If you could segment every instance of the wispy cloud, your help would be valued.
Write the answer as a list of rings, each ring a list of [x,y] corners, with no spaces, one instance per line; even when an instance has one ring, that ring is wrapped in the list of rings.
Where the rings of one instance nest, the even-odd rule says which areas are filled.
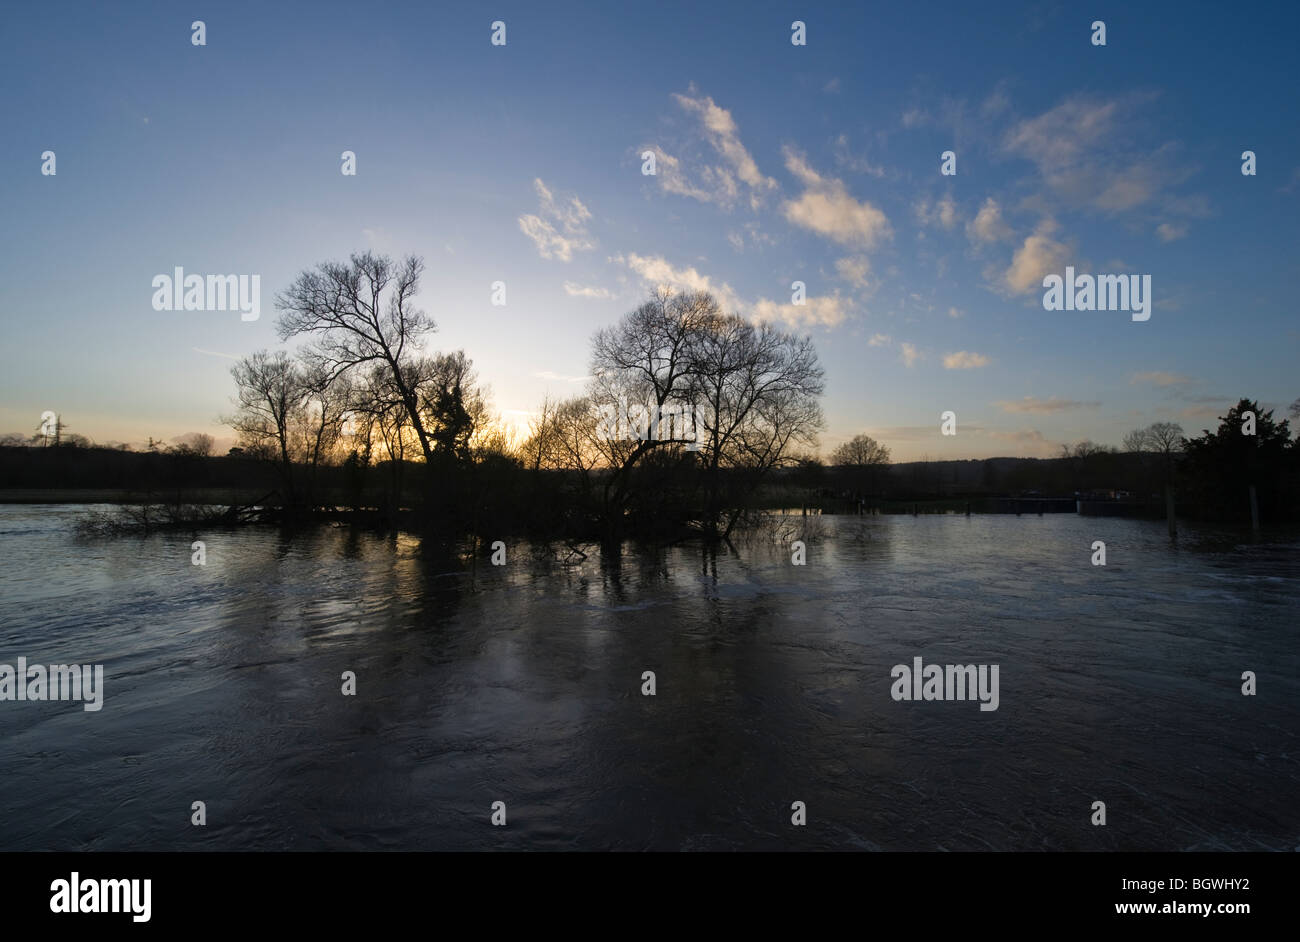
[[[1009,239],[1012,234],[1010,227],[1003,220],[1001,208],[995,199],[988,196],[975,217],[966,225],[966,233],[971,242],[977,245],[995,243]]]
[[[944,355],[943,364],[946,369],[968,369],[984,367],[991,362],[987,356],[969,351],[960,351]]]
[[[546,380],[570,383],[581,383],[590,379],[590,376],[572,376],[560,374],[550,371],[542,371],[531,374],[535,377]],[[532,414],[525,412],[524,414]]]
[[[879,178],[885,176],[885,169],[872,163],[864,157],[853,154],[850,149],[848,138],[846,134],[840,134],[835,141],[833,151],[836,165],[851,172],[862,173]]]
[[[521,231],[533,241],[541,257],[566,262],[571,261],[574,252],[589,250],[596,247],[585,226],[592,214],[578,197],[573,195],[557,198],[540,178],[533,181],[540,203],[539,214],[526,214],[519,217],[518,222]]]
[[[903,342],[901,345],[901,354],[900,358],[905,367],[910,369],[923,357],[918,348],[911,343]]]
[[[1027,396],[1020,400],[1008,401],[999,401],[994,404],[1005,412],[1010,413],[1050,414],[1081,409],[1094,408],[1101,406],[1099,402],[1089,402],[1064,400],[1053,397],[1045,400]]]
[[[566,293],[571,296],[595,299],[608,299],[613,297],[612,293],[604,287],[583,285],[569,281],[565,281],[563,286]]]
[[[1164,387],[1183,385],[1193,382],[1191,378],[1180,374],[1162,371],[1136,372],[1130,380],[1131,384],[1149,384]]]
[[[236,360],[241,359],[237,356],[220,352],[208,350],[196,347],[192,347],[191,349],[196,352],[201,354],[232,360]]]
[[[1043,457],[1055,456],[1058,451],[1058,446],[1048,440],[1039,430],[1028,428],[1014,430],[999,430],[989,429],[984,433],[990,438],[1017,446],[1021,455]]]
[[[656,154],[656,178],[664,192],[694,199],[700,202],[714,204],[729,210],[736,202],[740,192],[738,184],[733,174],[723,167],[703,166],[688,172],[681,160],[658,147],[650,147]]]
[[[869,275],[871,270],[869,260],[864,256],[853,256],[836,260],[835,265],[836,271],[840,278],[857,288],[864,289],[870,287]]]
[[[759,208],[767,194],[777,189],[777,182],[760,171],[755,160],[740,139],[739,128],[730,111],[717,105],[711,97],[695,95],[693,89],[691,94],[673,94],[674,101],[685,111],[698,119],[700,130],[707,142],[722,160],[721,164],[704,166],[688,173],[678,160],[670,158],[669,174],[661,183],[665,190],[728,207],[734,202],[739,192],[738,180],[747,189],[751,208]]]
[[[1066,246],[1051,237],[1056,225],[1048,219],[1040,225],[1035,233],[1027,237],[1013,255],[1012,263],[1002,276],[1002,284],[1014,294],[1025,294],[1041,287],[1044,276],[1061,268],[1068,254]]]
[[[628,267],[651,287],[664,287],[676,291],[701,291],[711,293],[726,310],[740,310],[742,306],[737,295],[727,282],[717,283],[693,267],[676,267],[661,256],[641,256],[634,253],[612,257],[611,262]]]
[[[1196,170],[1180,161],[1181,145],[1170,140],[1154,148],[1136,150],[1134,142],[1145,133],[1139,111],[1157,96],[1143,93],[1107,99],[1086,95],[1074,95],[1037,116],[1016,122],[1003,136],[1002,151],[1032,161],[1052,194],[1071,204],[1114,215],[1158,203],[1165,192],[1187,180]],[[1163,208],[1168,212],[1178,204],[1165,199]]]
[[[845,320],[848,312],[847,302],[836,295],[831,296],[807,297],[803,305],[783,304],[766,299],[760,299],[753,307],[752,317],[758,322],[778,320],[794,328],[802,328],[816,326],[831,328],[837,326]]]
[[[914,212],[919,223],[923,226],[939,226],[946,230],[950,230],[958,223],[958,215],[956,203],[951,196],[946,195],[935,202],[925,196],[914,205]]]
[[[1162,223],[1156,228],[1156,233],[1162,242],[1171,242],[1186,236],[1188,232],[1188,225],[1178,225],[1167,223]]]
[[[784,202],[783,211],[786,220],[841,244],[869,249],[881,241],[892,237],[892,229],[885,213],[870,203],[857,200],[849,194],[843,182],[837,179],[824,177],[811,167],[805,157],[791,148],[786,148],[786,167],[806,188],[798,198]]]
[[[837,295],[807,297],[804,304],[783,303],[764,298],[750,304],[742,300],[728,283],[716,281],[691,266],[677,267],[661,256],[643,256],[630,253],[611,258],[615,264],[624,265],[638,275],[648,286],[676,291],[701,291],[711,293],[725,311],[747,315],[758,321],[779,321],[796,328],[815,326],[834,327],[843,322],[849,314],[850,301]]]

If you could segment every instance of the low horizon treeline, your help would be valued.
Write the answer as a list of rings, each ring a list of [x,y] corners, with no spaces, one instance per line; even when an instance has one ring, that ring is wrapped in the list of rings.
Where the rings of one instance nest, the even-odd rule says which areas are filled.
[[[835,449],[829,466],[816,457],[825,377],[811,340],[725,312],[709,293],[653,291],[645,303],[593,336],[589,383],[584,393],[562,400],[545,399],[523,437],[511,436],[491,409],[491,396],[464,351],[426,354],[422,343],[437,325],[413,304],[424,263],[413,255],[399,262],[367,252],[302,272],[277,298],[279,338],[306,340],[298,351],[258,351],[234,363],[235,411],[221,418],[239,437],[227,457],[212,457],[212,437],[193,434],[166,452],[96,449],[68,435],[55,448],[17,448],[12,436],[0,442],[0,486],[154,489],[265,488],[263,497],[289,519],[344,508],[389,523],[405,512],[431,527],[471,532],[526,530],[617,542],[627,535],[726,539],[759,508],[790,501],[849,508],[883,500],[1038,491],[1069,494],[1107,489],[1140,497],[1176,493],[1181,513],[1213,519],[1238,520],[1252,487],[1264,520],[1296,519],[1299,450],[1286,423],[1244,398],[1228,412],[1217,430],[1189,440],[1176,423],[1157,423],[1126,435],[1123,450],[1082,441],[1054,459],[994,459],[890,465],[889,448],[861,435]]]
[[[1274,422],[1271,412],[1244,398],[1222,418],[1218,429],[1193,439],[1172,438],[1167,422],[1147,441],[1127,435],[1128,451],[1083,441],[1056,458],[1003,457],[889,463],[887,448],[875,452],[873,462],[829,464],[804,455],[771,472],[751,506],[814,506],[846,512],[887,502],[1018,496],[1067,497],[1075,494],[1158,500],[1168,485],[1174,488],[1181,516],[1246,523],[1249,519],[1249,487],[1254,483],[1261,515],[1267,521],[1300,519],[1300,446],[1288,437],[1288,422]],[[259,456],[236,447],[227,456],[211,456],[209,443],[192,439],[166,450],[135,451],[69,443],[43,448],[0,443],[0,487],[107,489],[144,495],[190,494],[197,490],[237,492],[251,498],[274,493],[289,507],[280,490],[286,478],[272,455]],[[536,451],[519,448],[479,453],[463,471],[471,479],[455,485],[447,467],[437,476],[453,507],[462,501],[454,487],[469,485],[486,497],[479,523],[500,528],[564,532],[591,531],[600,505],[578,471],[540,460]],[[398,509],[418,506],[422,502],[421,475],[430,471],[416,460],[360,462],[350,452],[340,460],[337,453],[315,466],[294,463],[293,477],[310,488],[309,506],[301,508],[346,508],[393,520]],[[676,468],[654,461],[643,468],[659,498],[652,505],[667,526],[688,509],[693,489],[685,471],[695,459],[683,451]],[[1256,414],[1256,436],[1242,435],[1244,412]],[[587,470],[597,484],[610,470]],[[587,526],[576,525],[588,513]]]

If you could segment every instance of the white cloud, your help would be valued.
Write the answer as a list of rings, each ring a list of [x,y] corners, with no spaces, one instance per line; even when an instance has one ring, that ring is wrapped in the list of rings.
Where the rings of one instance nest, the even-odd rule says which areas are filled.
[[[835,262],[836,271],[840,278],[858,288],[865,289],[870,286],[868,279],[871,270],[869,260],[864,256],[852,256],[839,259]]]
[[[960,351],[944,355],[943,364],[946,369],[969,369],[982,367],[988,365],[990,361],[988,357],[981,354],[965,351]]]
[[[631,253],[610,258],[612,262],[628,267],[652,287],[680,291],[700,291],[712,294],[724,311],[749,315],[756,321],[780,321],[795,328],[812,326],[835,327],[848,317],[850,301],[837,295],[806,298],[804,304],[781,303],[764,298],[751,305],[744,303],[727,283],[717,283],[693,267],[676,267],[660,256],[641,256]]]
[[[1002,276],[1003,283],[1014,294],[1023,294],[1041,288],[1044,276],[1061,268],[1067,255],[1067,247],[1049,236],[1056,226],[1049,221],[1041,225],[1035,233],[1026,238],[1021,246],[1014,254],[1011,265]]]
[[[1179,225],[1167,223],[1162,223],[1157,227],[1156,232],[1161,241],[1168,243],[1184,237],[1188,234],[1188,225]]]
[[[906,368],[911,368],[922,356],[918,349],[911,343],[905,342],[901,344],[901,360]]]
[[[1011,237],[1011,230],[1003,220],[1000,207],[996,200],[988,197],[973,220],[967,224],[966,231],[969,239],[976,244],[997,242]]]
[[[729,209],[736,201],[739,195],[739,187],[734,176],[723,167],[704,166],[695,170],[693,175],[687,172],[680,160],[657,147],[648,147],[656,153],[656,177],[663,192],[695,199],[701,202],[715,204],[724,209]]]
[[[777,181],[762,174],[752,156],[740,140],[738,127],[729,111],[718,106],[711,97],[694,97],[674,93],[673,98],[682,109],[698,118],[705,139],[723,160],[723,166],[706,167],[699,171],[704,185],[697,189],[728,193],[736,178],[749,189],[751,207],[756,208],[761,204],[765,194],[776,189]]]
[[[919,223],[926,226],[938,225],[947,230],[951,230],[958,221],[957,207],[951,196],[945,196],[936,202],[932,202],[929,198],[923,198],[914,205],[914,212]]]
[[[612,293],[607,289],[596,286],[588,286],[579,284],[574,282],[566,281],[563,287],[568,295],[576,297],[582,297],[596,299],[607,299],[613,297]]]
[[[964,316],[964,312],[954,306],[951,305],[947,313],[949,317],[956,319]]]
[[[948,196],[946,196],[938,202],[939,221],[944,229],[950,229],[957,223],[956,203]]]
[[[586,228],[587,221],[591,219],[591,213],[575,195],[558,200],[541,179],[535,179],[534,184],[540,203],[539,215],[527,214],[518,217],[520,230],[533,240],[541,257],[567,262],[572,260],[573,252],[593,249],[595,245]]]
[[[612,257],[612,262],[628,267],[652,287],[662,287],[677,291],[699,291],[711,293],[725,311],[739,311],[742,307],[733,289],[726,283],[717,284],[693,267],[676,268],[661,256],[641,256],[634,253]]]
[[[817,326],[831,328],[837,326],[844,321],[847,315],[846,302],[837,295],[832,296],[808,297],[803,305],[783,304],[766,299],[760,299],[753,307],[753,320],[760,322],[779,320],[794,328]]]
[[[787,148],[786,155],[786,168],[805,185],[806,189],[798,198],[784,203],[783,212],[789,222],[842,244],[870,248],[880,241],[892,237],[892,230],[885,214],[870,203],[858,201],[849,195],[842,180],[821,177],[801,155]]]
[[[891,337],[888,335],[877,333],[870,338],[868,342],[870,347],[888,346],[891,342]]]

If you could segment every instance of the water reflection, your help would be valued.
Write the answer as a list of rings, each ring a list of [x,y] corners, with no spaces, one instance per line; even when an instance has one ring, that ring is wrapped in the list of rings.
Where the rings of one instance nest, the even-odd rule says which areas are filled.
[[[1073,516],[822,518],[823,538],[809,541],[806,566],[792,566],[787,544],[757,538],[729,548],[625,546],[619,559],[512,542],[504,568],[473,561],[467,545],[330,528],[301,532],[238,530],[207,533],[208,566],[189,565],[189,536],[77,543],[67,508],[1,507],[0,662],[104,663],[105,709],[93,715],[60,703],[0,704],[0,845],[6,849],[377,848],[1290,849],[1298,845],[1296,738],[1300,709],[1294,629],[1300,573],[1297,534],[1271,534],[1259,541],[1187,528],[1172,546],[1160,524]],[[889,696],[889,668],[919,655],[928,662],[1001,664],[1001,708],[982,714],[975,703],[895,703]],[[1088,807],[1100,797],[1119,827],[1091,828]],[[1241,697],[1238,676],[1248,668],[1260,673],[1260,697]],[[208,828],[188,825],[192,801],[208,802]],[[1088,564],[1093,539],[1108,542],[1107,567]],[[507,802],[509,827],[490,827],[489,808]],[[807,804],[808,827],[790,826],[790,803]],[[357,697],[340,694],[346,671],[356,675]],[[644,672],[655,672],[656,696],[641,695]]]

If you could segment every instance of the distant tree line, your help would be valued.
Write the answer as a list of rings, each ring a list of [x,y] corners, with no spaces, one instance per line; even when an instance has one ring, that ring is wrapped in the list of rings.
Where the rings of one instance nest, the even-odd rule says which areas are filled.
[[[227,457],[213,458],[213,437],[195,432],[166,446],[151,439],[144,454],[96,447],[64,429],[61,417],[35,434],[0,437],[0,487],[161,488],[252,488],[286,520],[332,513],[389,524],[400,519],[451,533],[528,532],[617,543],[628,536],[725,540],[760,507],[832,498],[832,507],[849,509],[877,500],[1024,493],[1068,495],[1106,489],[1144,499],[1177,494],[1181,514],[1240,521],[1252,491],[1265,520],[1300,518],[1300,450],[1286,422],[1244,398],[1223,417],[1217,430],[1189,440],[1178,423],[1158,422],[1125,435],[1122,450],[1086,441],[1062,447],[1058,458],[891,464],[890,448],[863,434],[841,444],[825,463],[816,457],[825,375],[810,340],[723,310],[709,293],[654,290],[644,303],[592,338],[589,385],[576,397],[543,400],[524,434],[511,434],[492,410],[490,393],[464,352],[427,352],[436,323],[414,304],[424,264],[414,255],[399,261],[368,252],[302,272],[276,299],[280,340],[302,340],[298,350],[259,351],[234,363],[234,410],[222,419],[239,437]]]

